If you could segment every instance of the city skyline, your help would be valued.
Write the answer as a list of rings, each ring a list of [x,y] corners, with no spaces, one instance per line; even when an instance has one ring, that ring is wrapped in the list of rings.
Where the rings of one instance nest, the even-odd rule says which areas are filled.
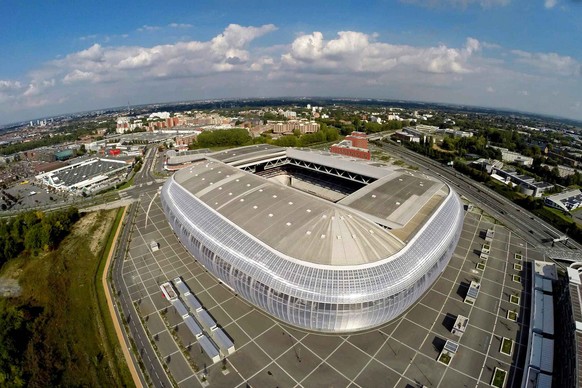
[[[8,60],[0,61],[0,124],[59,114],[125,105],[197,99],[296,96],[317,96],[397,99],[501,108],[582,120],[582,50],[576,37],[582,33],[582,26],[576,23],[582,14],[582,2],[574,0],[403,0],[397,1],[336,4],[296,2],[291,5],[264,5],[257,2],[194,5],[186,3],[158,4],[153,2],[116,4],[112,2],[68,5],[4,3],[0,6],[4,29],[0,42]]]

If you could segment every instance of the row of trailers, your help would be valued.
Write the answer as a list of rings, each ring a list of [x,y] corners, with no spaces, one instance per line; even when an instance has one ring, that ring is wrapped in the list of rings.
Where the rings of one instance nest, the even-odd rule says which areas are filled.
[[[191,292],[187,284],[179,277],[170,282],[163,283],[160,287],[165,297],[173,305],[177,312],[183,319],[188,328],[196,338],[201,347],[213,363],[220,361],[221,357],[225,357],[231,354],[236,350],[233,342],[227,335],[222,328],[218,327],[215,321],[203,307],[199,300]]]

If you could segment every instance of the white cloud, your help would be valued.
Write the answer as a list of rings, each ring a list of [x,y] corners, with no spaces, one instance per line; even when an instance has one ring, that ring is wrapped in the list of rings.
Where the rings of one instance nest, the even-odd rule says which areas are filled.
[[[34,80],[28,84],[26,90],[21,94],[25,97],[31,97],[40,95],[45,90],[55,86],[55,79],[49,79],[47,80]]]
[[[487,42],[481,42],[482,47],[486,49],[500,49],[502,48],[499,44]]]
[[[78,58],[90,61],[97,62],[103,60],[103,49],[100,44],[95,44],[93,45],[87,49],[83,50],[76,54]],[[68,58],[72,58],[75,56],[69,55]]]
[[[30,72],[24,87],[20,81],[12,80],[0,80],[0,100],[4,102],[10,99],[19,109],[36,108],[56,104],[71,93],[102,94],[103,98],[110,98],[119,93],[119,89],[136,87],[135,85],[149,85],[157,80],[194,79],[220,73],[237,72],[253,73],[273,66],[273,59],[267,55],[251,55],[248,46],[254,40],[276,29],[272,24],[256,27],[247,27],[231,24],[220,34],[208,41],[191,41],[150,47],[130,46],[105,46],[96,43],[85,49],[46,63],[41,67]],[[0,115],[8,107],[2,106],[0,110]],[[93,85],[88,90],[87,84]]]
[[[256,39],[277,29],[272,23],[262,26],[243,26],[231,24],[215,37],[204,41],[192,40],[154,46],[89,44],[87,48],[45,63],[21,78],[0,80],[0,116],[4,121],[125,104],[187,99],[316,95],[404,99],[502,107],[581,118],[580,112],[571,110],[571,101],[578,101],[582,84],[579,62],[568,56],[505,49],[470,37],[461,45],[442,44],[423,47],[384,41],[377,35],[354,31],[341,31],[330,37],[320,32],[302,33],[290,41],[280,41],[268,46],[260,46]],[[494,57],[486,57],[489,48],[495,48]],[[560,90],[558,97],[547,91]]]
[[[569,56],[562,56],[556,53],[535,53],[518,50],[512,50],[511,53],[515,56],[518,63],[526,64],[530,67],[547,74],[554,74],[564,76],[578,76],[582,75],[582,64]]]
[[[80,41],[93,40],[97,39],[98,35],[96,34],[90,34],[92,35],[81,36],[79,39]]]
[[[288,53],[283,54],[281,60],[282,69],[297,70],[304,70],[319,73],[343,73],[347,72],[382,73],[398,68],[405,68],[423,72],[443,74],[450,73],[468,73],[475,70],[469,64],[470,57],[481,49],[478,39],[468,38],[464,47],[459,49],[449,48],[443,45],[426,48],[375,42],[374,37],[360,32],[348,31],[339,31],[336,39],[326,41],[321,32],[315,32],[299,36],[294,40]]]
[[[73,83],[79,81],[84,81],[93,79],[94,75],[94,74],[90,72],[86,72],[76,69],[71,72],[65,75],[63,79],[63,84],[68,84]]]
[[[545,0],[544,3],[545,8],[550,9],[556,6],[558,2],[557,0]]]
[[[161,27],[159,26],[144,25],[136,30],[139,32],[151,32],[156,31],[161,29]]]
[[[7,91],[11,91],[20,89],[22,87],[20,82],[19,81],[7,80],[0,80],[0,92]]]
[[[457,8],[466,8],[472,5],[478,5],[484,8],[491,8],[497,6],[505,6],[509,4],[512,0],[399,0],[404,3],[417,5],[431,8],[438,7],[447,7],[449,6]]]
[[[192,24],[184,23],[170,23],[168,26],[172,28],[181,28],[186,29],[184,28],[189,28],[193,27]]]

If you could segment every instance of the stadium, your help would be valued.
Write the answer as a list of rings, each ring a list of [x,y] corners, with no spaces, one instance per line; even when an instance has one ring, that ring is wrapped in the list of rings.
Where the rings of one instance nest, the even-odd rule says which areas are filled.
[[[430,287],[449,262],[459,238],[463,220],[463,207],[457,194],[446,184],[422,173],[375,162],[355,160],[326,153],[261,145],[195,156],[191,165],[177,172],[164,184],[161,195],[163,209],[173,230],[190,253],[214,275],[246,300],[282,321],[307,330],[335,333],[359,331],[380,325],[399,316]]]

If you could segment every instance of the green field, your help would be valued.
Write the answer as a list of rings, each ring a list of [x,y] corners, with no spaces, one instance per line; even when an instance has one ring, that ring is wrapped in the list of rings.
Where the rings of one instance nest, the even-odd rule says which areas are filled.
[[[101,278],[108,248],[112,242],[112,237],[121,215],[117,209],[86,214],[76,223],[71,232],[54,251],[33,256],[24,254],[4,265],[0,274],[4,277],[17,278],[22,288],[22,296],[5,300],[6,304],[23,312],[26,319],[26,327],[30,334],[25,343],[18,343],[22,347],[20,355],[21,359],[15,359],[13,363],[21,365],[24,386],[100,386],[107,387],[134,386],[114,330],[105,301]]]
[[[504,385],[505,380],[507,373],[506,371],[496,368],[494,374],[491,384],[491,385],[495,387],[502,388]]]
[[[512,349],[513,345],[513,341],[512,340],[504,337],[502,341],[501,352],[507,354],[511,354]]]

